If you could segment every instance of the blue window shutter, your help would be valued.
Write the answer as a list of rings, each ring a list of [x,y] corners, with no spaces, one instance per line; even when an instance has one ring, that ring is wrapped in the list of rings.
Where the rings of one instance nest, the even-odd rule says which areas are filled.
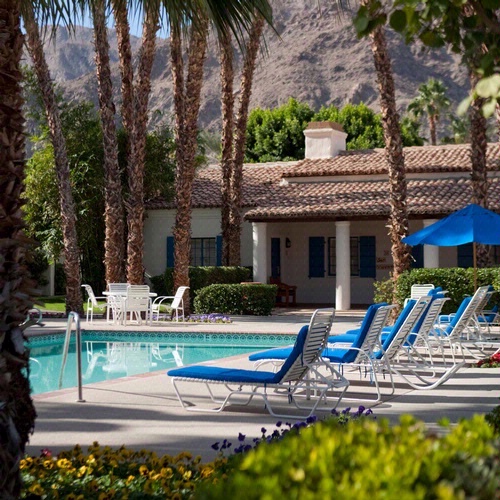
[[[472,243],[468,243],[463,245],[457,246],[457,266],[464,268],[473,267],[473,247]]]
[[[359,236],[360,263],[359,276],[362,277],[376,278],[376,238],[373,236]]]
[[[423,268],[424,266],[424,258],[423,260],[424,254],[423,245],[417,245],[412,247],[412,251],[411,254],[414,260],[411,264],[412,269],[413,268]]]
[[[318,277],[324,277],[325,273],[325,241],[324,237],[309,237],[309,278]]]
[[[222,254],[223,244],[222,235],[217,235],[216,238],[216,266],[221,266],[222,264]]]
[[[173,236],[169,236],[168,235],[166,244],[167,254],[167,268],[173,268],[174,266],[174,238]]]

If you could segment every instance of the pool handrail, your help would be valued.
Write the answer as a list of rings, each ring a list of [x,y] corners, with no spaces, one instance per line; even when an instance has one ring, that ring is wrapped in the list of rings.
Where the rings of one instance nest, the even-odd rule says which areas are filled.
[[[71,311],[68,315],[68,319],[63,350],[63,356],[59,381],[59,389],[62,389],[63,376],[66,364],[68,354],[73,321],[75,324],[76,346],[77,364],[77,368],[78,402],[86,402],[83,398],[82,381],[82,361],[81,356],[82,348],[81,335],[80,318],[78,312]]]

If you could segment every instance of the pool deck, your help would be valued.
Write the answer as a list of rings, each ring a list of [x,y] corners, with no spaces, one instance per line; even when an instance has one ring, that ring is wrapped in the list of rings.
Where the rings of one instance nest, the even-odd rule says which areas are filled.
[[[102,445],[117,447],[123,445],[136,449],[146,448],[161,454],[176,454],[182,451],[189,451],[205,460],[213,459],[216,452],[210,447],[213,443],[227,439],[236,444],[239,431],[247,435],[247,443],[251,438],[260,436],[262,427],[272,431],[278,419],[269,415],[258,399],[245,409],[229,407],[220,413],[191,413],[181,408],[169,379],[163,371],[86,385],[83,389],[84,402],[77,402],[77,389],[69,389],[33,396],[38,416],[34,433],[27,448],[28,453],[36,455],[45,447],[55,452],[71,448],[76,444],[86,447],[96,440]],[[395,395],[384,397],[383,402],[377,404],[361,403],[366,407],[371,407],[377,417],[386,417],[395,423],[402,414],[410,413],[427,423],[430,429],[437,430],[439,419],[446,418],[453,423],[477,413],[487,413],[500,403],[500,369],[465,368],[440,387],[431,391],[415,390],[402,383],[397,383]],[[232,324],[174,324],[140,328],[140,330],[169,331],[231,332],[252,333],[297,333],[301,325],[308,323],[312,309],[279,309],[271,317],[232,317]],[[340,333],[355,326],[363,315],[364,311],[337,314],[332,332]],[[204,363],[227,367],[253,368],[245,355]],[[65,331],[66,320],[48,320],[44,328],[32,327],[29,333],[40,334]],[[368,385],[361,383],[357,372],[345,374],[353,384],[348,391],[348,395],[355,390],[373,397],[375,390]],[[91,329],[123,330],[125,328],[106,325],[104,320],[95,320]],[[349,407],[357,408],[359,403],[342,400],[339,410]],[[193,385],[187,389],[194,397],[202,392]],[[81,328],[88,328],[84,320]]]

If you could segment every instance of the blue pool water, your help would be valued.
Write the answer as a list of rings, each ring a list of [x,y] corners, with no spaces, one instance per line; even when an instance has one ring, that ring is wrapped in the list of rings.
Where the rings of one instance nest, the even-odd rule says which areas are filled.
[[[149,372],[168,369],[178,366],[185,365],[248,353],[263,349],[291,344],[295,341],[296,335],[276,335],[215,333],[155,333],[145,332],[139,334],[132,332],[87,331],[82,333],[82,365],[83,383],[86,384]],[[58,390],[61,370],[64,335],[49,335],[30,338],[28,345],[30,349],[30,379],[33,395]],[[77,387],[75,342],[73,337],[63,377],[62,388]]]

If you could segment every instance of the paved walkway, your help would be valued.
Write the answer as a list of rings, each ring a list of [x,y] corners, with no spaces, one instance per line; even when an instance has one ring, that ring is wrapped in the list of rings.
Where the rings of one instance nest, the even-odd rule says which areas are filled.
[[[229,407],[220,414],[186,412],[180,407],[169,379],[164,373],[159,372],[86,385],[83,392],[85,402],[77,403],[77,389],[70,389],[34,396],[38,416],[35,431],[28,447],[28,453],[37,454],[44,447],[55,451],[72,448],[77,443],[85,447],[97,440],[101,445],[119,446],[124,445],[137,449],[146,448],[162,453],[175,454],[185,450],[201,455],[204,460],[213,459],[215,452],[210,448],[214,442],[229,439],[235,444],[240,431],[250,438],[260,436],[261,428],[273,429],[277,419],[269,415],[259,400],[243,411]],[[372,406],[375,415],[397,421],[402,414],[411,413],[423,420],[433,429],[437,428],[437,423],[443,416],[453,422],[476,413],[487,413],[500,403],[500,370],[468,368],[460,372],[443,386],[432,391],[416,391],[401,383],[397,384],[396,393],[377,405],[363,404],[367,407]],[[309,320],[311,310],[278,311],[272,317],[236,317],[230,325],[203,325],[185,324],[150,327],[154,330],[186,329],[190,331],[210,331],[268,333],[297,333],[300,326]],[[332,331],[340,333],[356,325],[364,312],[353,315],[338,314]],[[245,355],[207,363],[241,368],[252,367]],[[348,392],[360,391],[373,396],[374,390],[365,383],[360,383],[357,372],[346,374],[353,383]],[[36,327],[29,329],[36,334],[65,330],[65,321],[53,319],[43,329]],[[357,407],[358,403],[343,401],[338,409]],[[92,328],[101,330],[109,327],[102,321],[95,321]]]

